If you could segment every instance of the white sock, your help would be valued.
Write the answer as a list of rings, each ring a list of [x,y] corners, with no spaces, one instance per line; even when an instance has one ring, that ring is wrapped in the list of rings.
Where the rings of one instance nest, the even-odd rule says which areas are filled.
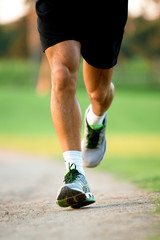
[[[76,166],[76,168],[78,171],[79,172],[85,176],[85,174],[84,170],[82,166],[82,153],[79,151],[65,151],[67,152],[63,152],[63,155],[67,171],[69,170],[69,166],[74,163]]]
[[[98,116],[95,114],[94,113],[92,109],[92,105],[89,106],[89,111],[87,115],[87,121],[89,125],[94,126],[98,126],[102,124],[106,114],[105,112],[102,116]]]

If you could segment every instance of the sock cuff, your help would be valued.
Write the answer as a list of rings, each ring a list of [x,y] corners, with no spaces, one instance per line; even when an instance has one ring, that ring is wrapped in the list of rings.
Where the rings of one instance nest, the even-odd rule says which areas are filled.
[[[93,127],[97,126],[95,127],[101,127],[101,126],[103,123],[103,121],[105,117],[107,114],[107,112],[105,112],[102,116],[98,116],[94,113],[92,109],[92,105],[89,105],[89,110],[87,116],[87,121],[90,126],[95,126]]]
[[[63,152],[63,155],[66,166],[66,169],[69,170],[69,165],[70,167],[73,163],[74,164],[76,165],[76,169],[82,174],[85,176],[85,173],[82,166],[82,152],[80,151],[65,151],[67,152]]]
[[[67,161],[67,159],[76,158],[82,158],[82,152],[80,151],[65,151],[67,152],[63,152],[63,156],[65,160],[66,159]]]

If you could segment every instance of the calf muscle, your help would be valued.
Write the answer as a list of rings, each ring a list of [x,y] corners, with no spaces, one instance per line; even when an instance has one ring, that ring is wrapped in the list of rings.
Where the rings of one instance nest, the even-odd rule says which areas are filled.
[[[70,150],[81,150],[81,141],[80,143],[81,135],[81,122],[82,122],[80,109],[79,104],[76,97],[76,90],[78,74],[78,70],[80,61],[80,44],[75,41],[66,41],[49,48],[46,52],[49,62],[51,69],[52,88],[51,89],[51,113],[56,132],[60,141],[62,148],[63,152]]]

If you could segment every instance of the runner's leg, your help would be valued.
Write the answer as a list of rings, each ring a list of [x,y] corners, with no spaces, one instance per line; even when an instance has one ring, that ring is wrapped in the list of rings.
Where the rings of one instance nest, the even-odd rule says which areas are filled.
[[[89,98],[91,102],[92,108],[93,111],[95,115],[100,116],[101,116],[107,111],[111,104],[114,96],[114,86],[112,82],[110,81],[112,80],[113,68],[107,69],[101,69],[93,67],[84,60],[83,63],[83,71],[84,79]]]
[[[74,208],[78,208],[94,203],[95,201],[94,197],[91,192],[87,182],[85,178],[85,174],[82,165],[81,142],[81,113],[78,102],[76,96],[76,91],[78,71],[80,60],[80,43],[72,40],[59,43],[47,49],[46,52],[50,65],[51,69],[52,80],[51,101],[51,111],[54,125],[62,147],[64,159],[66,164],[67,172],[64,179],[64,183],[61,187],[58,192],[57,199],[57,204],[61,207],[66,207],[70,206]]]
[[[106,112],[110,106],[112,102],[114,95],[114,86],[111,81],[112,78],[113,68],[107,69],[102,69],[94,67],[89,64],[84,60],[83,70],[84,78],[85,83],[89,97],[92,105],[88,107],[85,114],[85,123],[84,138],[82,142],[82,151],[83,165],[87,167],[95,167],[103,160],[107,148],[106,143],[105,132],[107,116]]]
[[[76,41],[71,40],[67,41],[61,42],[49,48],[45,51],[50,65],[51,71],[52,84],[51,93],[51,112],[53,121],[63,152],[73,150],[77,151],[81,151],[81,122],[82,122],[80,109],[79,104],[76,97],[76,89],[77,83],[78,71],[80,60],[80,43]]]

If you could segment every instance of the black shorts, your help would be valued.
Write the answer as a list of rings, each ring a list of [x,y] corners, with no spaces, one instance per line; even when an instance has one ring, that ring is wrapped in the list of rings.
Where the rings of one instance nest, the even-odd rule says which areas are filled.
[[[128,0],[112,0],[104,1],[101,5],[101,2],[95,2],[91,1],[91,4],[84,2],[86,1],[81,0],[79,4],[75,1],[72,2],[68,1],[60,2],[62,1],[46,0],[36,0],[36,10],[38,17],[38,30],[40,34],[40,37],[43,50],[44,51],[48,48],[60,42],[67,40],[75,40],[81,42],[81,53],[83,58],[90,64],[95,67],[107,69],[112,67],[116,64],[120,49],[128,13]]]

